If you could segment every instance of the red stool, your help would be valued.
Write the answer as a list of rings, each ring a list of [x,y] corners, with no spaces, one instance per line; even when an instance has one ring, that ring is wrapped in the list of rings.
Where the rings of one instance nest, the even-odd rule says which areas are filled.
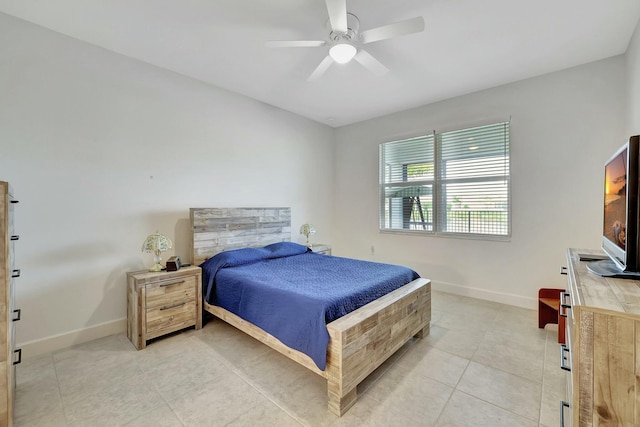
[[[558,343],[565,344],[565,317],[559,315],[561,295],[566,290],[562,289],[546,288],[540,288],[538,294],[539,305],[538,316],[539,328],[544,328],[546,324],[558,324]]]

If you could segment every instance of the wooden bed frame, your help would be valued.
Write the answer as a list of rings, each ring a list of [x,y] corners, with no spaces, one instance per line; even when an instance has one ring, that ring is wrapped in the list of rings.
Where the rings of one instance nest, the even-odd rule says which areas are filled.
[[[317,367],[310,357],[281,343],[278,339],[223,308],[203,302],[203,309],[246,333],[326,379],[328,384],[328,410],[341,417],[357,400],[357,385],[401,347],[412,337],[422,337],[429,334],[431,314],[431,283],[428,279],[420,278],[328,324],[329,340],[326,369],[322,371]],[[291,232],[290,217],[290,208],[190,208],[192,231],[192,264],[198,265],[215,254],[225,250],[247,247],[258,247],[281,241],[289,241]]]

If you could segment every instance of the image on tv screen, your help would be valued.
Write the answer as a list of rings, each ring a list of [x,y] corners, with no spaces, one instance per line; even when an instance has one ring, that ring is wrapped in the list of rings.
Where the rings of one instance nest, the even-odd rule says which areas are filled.
[[[610,161],[605,167],[605,189],[604,212],[604,226],[603,235],[608,239],[624,250],[626,238],[626,210],[627,150],[623,150],[620,154]]]

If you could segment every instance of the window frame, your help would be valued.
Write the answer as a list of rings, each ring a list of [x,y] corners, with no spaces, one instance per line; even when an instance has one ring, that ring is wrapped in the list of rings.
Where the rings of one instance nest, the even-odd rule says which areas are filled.
[[[387,201],[391,203],[392,197],[386,197],[386,189],[392,186],[401,187],[403,183],[409,182],[406,172],[408,166],[412,164],[420,164],[420,162],[409,162],[402,164],[404,171],[403,182],[387,181],[385,173],[392,166],[388,164],[383,164],[385,144],[408,142],[415,139],[417,145],[430,134],[426,134],[385,142],[379,144],[379,166],[380,170],[379,183],[380,200],[379,205],[379,231],[383,233],[418,235],[483,240],[510,241],[512,234],[512,199],[511,178],[512,174],[511,165],[512,152],[511,147],[511,121],[498,121],[491,123],[441,132],[433,131],[433,178],[414,181],[412,185],[431,185],[431,211],[430,220],[431,230],[410,227],[414,223],[420,225],[420,221],[411,221],[411,215],[408,219],[402,218],[403,228],[393,228],[391,219],[385,221],[388,209],[391,218],[391,208],[387,208]],[[442,159],[442,135],[450,133],[469,131],[475,129],[485,128],[491,126],[503,126],[507,133],[502,144],[505,154],[504,164],[506,173],[501,175],[469,177],[445,178],[443,172],[444,165]],[[506,201],[506,209],[499,211],[502,215],[506,215],[506,229],[505,234],[450,231],[446,231],[447,223],[447,199],[446,184],[457,183],[475,183],[503,182],[505,187]],[[404,227],[405,221],[409,221],[409,228]],[[472,210],[469,210],[469,222],[471,217]],[[440,210],[440,206],[445,206],[444,210]],[[482,209],[474,212],[482,212]]]

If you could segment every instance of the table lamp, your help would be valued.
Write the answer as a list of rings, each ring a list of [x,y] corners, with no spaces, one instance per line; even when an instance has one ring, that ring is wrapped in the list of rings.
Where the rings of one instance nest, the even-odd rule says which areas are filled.
[[[313,246],[312,245],[309,240],[309,236],[314,234],[317,232],[312,224],[306,223],[301,226],[300,230],[300,234],[306,236],[306,243],[307,247],[311,248]]]
[[[156,230],[156,233],[148,236],[144,242],[142,246],[142,251],[149,253],[154,253],[154,266],[149,269],[148,271],[157,272],[162,270],[162,265],[160,264],[161,258],[161,253],[166,251],[172,248],[172,243],[170,239],[165,236],[160,234]]]

